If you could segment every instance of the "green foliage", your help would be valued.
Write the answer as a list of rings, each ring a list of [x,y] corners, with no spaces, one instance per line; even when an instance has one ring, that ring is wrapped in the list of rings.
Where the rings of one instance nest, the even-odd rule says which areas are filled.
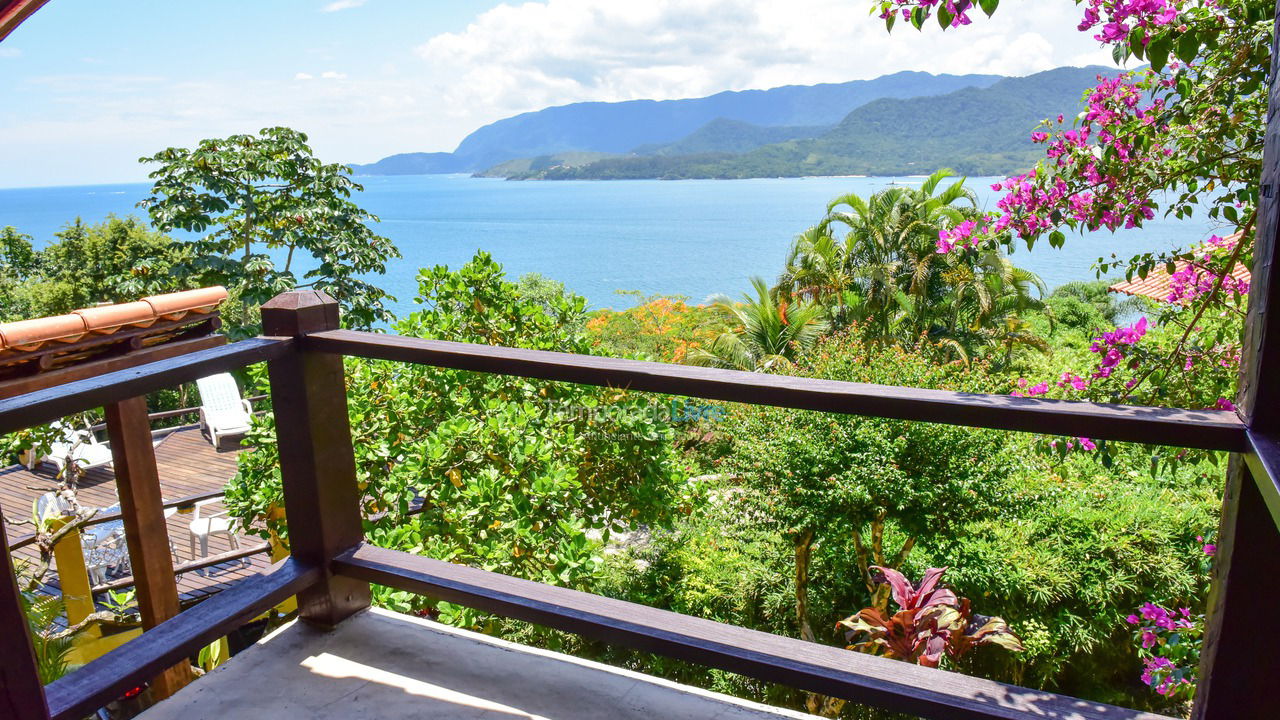
[[[591,587],[601,564],[596,537],[644,524],[665,522],[677,503],[674,435],[669,413],[628,391],[552,383],[396,363],[347,359],[348,398],[369,540],[375,544],[577,589]],[[481,253],[457,272],[440,265],[419,273],[418,310],[394,325],[397,333],[405,336],[590,354],[591,344],[577,327],[586,303],[581,297],[560,293],[527,299],[487,254]],[[247,522],[267,518],[269,528],[287,537],[287,530],[270,513],[282,503],[270,415],[254,428],[254,449],[241,455],[239,472],[227,490],[228,507]],[[424,599],[383,591],[378,602],[401,610],[417,607]],[[476,613],[450,610],[449,618],[466,626],[478,623]]]
[[[12,320],[61,314],[102,302],[115,303],[132,301],[144,296],[184,289],[190,286],[172,271],[183,256],[183,246],[167,236],[149,229],[136,218],[110,215],[98,224],[86,224],[78,218],[56,234],[57,241],[38,252],[31,252],[30,239],[9,228],[0,233],[4,254],[0,258],[0,279],[11,278],[14,284],[5,283],[0,292],[0,300],[5,300],[0,316]]]
[[[780,296],[823,303],[836,328],[857,324],[863,337],[876,343],[896,343],[913,348],[938,348],[948,357],[968,358],[988,354],[1009,365],[1016,349],[1048,350],[1048,345],[1026,318],[1044,309],[1044,285],[1034,273],[1013,266],[1001,253],[937,253],[938,233],[971,221],[978,215],[976,197],[962,179],[943,185],[954,173],[941,169],[925,180],[919,188],[891,187],[864,198],[852,193],[833,199],[822,222],[796,237],[777,285]]]
[[[637,291],[619,291],[620,294],[633,296],[640,301],[636,306],[622,311],[603,309],[591,313],[586,325],[586,330],[594,345],[607,355],[668,362],[685,362],[692,351],[707,346],[732,327],[721,309],[704,305],[689,305],[686,297],[657,295],[645,296]]]
[[[73,638],[69,635],[58,633],[56,623],[65,610],[61,597],[44,595],[21,591],[19,595],[23,611],[26,617],[33,647],[38,674],[42,683],[48,684],[68,673],[68,657],[73,645]]]
[[[791,366],[803,353],[808,351],[829,326],[825,319],[825,309],[818,304],[800,300],[787,305],[772,295],[762,278],[751,278],[756,297],[744,296],[744,303],[735,303],[723,295],[714,298],[714,306],[736,325],[732,331],[723,333],[706,346],[693,349],[688,356],[690,364],[750,371],[759,371]]]
[[[203,140],[193,149],[170,148],[140,161],[160,165],[149,177],[154,181],[150,196],[138,204],[148,210],[153,224],[164,232],[176,228],[206,234],[193,244],[181,272],[201,285],[226,285],[245,310],[236,334],[253,335],[258,331],[252,310],[284,290],[309,286],[325,291],[342,304],[346,324],[364,328],[391,318],[383,303],[390,296],[363,278],[385,272],[387,260],[400,257],[391,241],[373,232],[366,224],[378,219],[349,200],[352,192],[363,189],[349,178],[350,169],[340,164],[325,164],[313,156],[305,134],[285,127],[272,127],[255,134]],[[286,254],[281,266],[270,251]]]
[[[1058,324],[1065,328],[1095,335],[1115,327],[1123,317],[1141,311],[1144,307],[1143,301],[1134,297],[1119,298],[1107,290],[1111,283],[1105,279],[1088,282],[1079,281],[1067,283],[1055,289],[1046,302]]]

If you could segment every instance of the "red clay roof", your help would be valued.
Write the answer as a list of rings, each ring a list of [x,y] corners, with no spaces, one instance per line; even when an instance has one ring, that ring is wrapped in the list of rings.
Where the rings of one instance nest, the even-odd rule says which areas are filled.
[[[22,352],[34,350],[49,342],[76,342],[88,334],[110,335],[125,326],[148,327],[159,319],[176,320],[189,313],[205,314],[213,311],[228,295],[226,289],[220,286],[204,288],[148,297],[136,302],[101,306],[76,310],[69,314],[0,324],[0,352],[11,350]]]
[[[1171,277],[1164,266],[1160,265],[1153,269],[1145,279],[1137,277],[1111,285],[1108,290],[1113,292],[1150,298],[1162,302],[1167,302],[1171,292],[1170,287]],[[1234,279],[1248,283],[1251,279],[1251,273],[1244,265],[1237,263],[1233,268],[1230,274]],[[1176,268],[1179,272],[1190,264],[1186,261],[1177,261]],[[1235,236],[1228,236],[1228,239],[1239,238],[1237,233]]]

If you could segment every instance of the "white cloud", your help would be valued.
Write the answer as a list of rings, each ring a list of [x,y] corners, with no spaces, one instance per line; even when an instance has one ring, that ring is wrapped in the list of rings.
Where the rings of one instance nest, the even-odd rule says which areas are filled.
[[[348,10],[365,4],[368,0],[334,0],[333,3],[324,6],[324,8],[320,8],[320,13],[336,13],[340,10]]]
[[[320,11],[328,13],[360,7],[366,4],[367,0],[336,0],[322,7]]]
[[[11,161],[0,166],[0,186],[144,177],[135,159],[167,145],[189,146],[201,138],[223,136],[283,123],[306,131],[321,158],[365,163],[396,152],[449,150],[478,126],[513,114],[576,101],[692,97],[728,90],[865,79],[901,70],[958,73],[1026,74],[1061,65],[1110,62],[1107,53],[1085,34],[1076,31],[1080,10],[1071,0],[1004,0],[995,18],[943,33],[934,25],[921,34],[902,24],[890,35],[868,10],[867,0],[713,0],[548,0],[496,7],[479,15],[463,30],[427,38],[416,47],[361,49],[378,54],[362,64],[336,56],[307,72],[234,78],[191,78],[180,73],[150,76],[63,75],[25,80],[47,101],[37,110],[18,93],[10,104],[0,103],[0,155]],[[87,176],[87,168],[112,168]]]
[[[1021,75],[1081,61],[1107,63],[1110,57],[1091,38],[1075,30],[1080,11],[1070,0],[1006,2],[993,19],[978,18],[972,26],[944,32],[933,25],[920,32],[901,24],[890,36],[864,0],[650,0],[644,3],[622,3],[605,0],[549,0],[544,3],[499,6],[478,16],[464,31],[433,36],[415,50],[433,79],[430,89],[449,112],[489,118],[575,101],[694,97],[719,91],[864,79],[901,70]]]
[[[0,58],[15,58],[21,56],[22,53],[20,49],[9,47],[0,47]]]

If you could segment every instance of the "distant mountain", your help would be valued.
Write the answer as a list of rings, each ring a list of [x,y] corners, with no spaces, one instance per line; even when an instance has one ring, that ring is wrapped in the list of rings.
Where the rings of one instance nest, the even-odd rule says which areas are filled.
[[[482,170],[511,159],[535,157],[573,151],[624,153],[641,146],[670,144],[719,119],[763,126],[833,126],[855,108],[880,98],[906,98],[941,95],[966,87],[988,87],[1002,78],[996,75],[936,75],[920,72],[902,72],[867,80],[805,86],[787,86],[764,90],[731,91],[700,98],[658,101],[640,100],[612,103],[596,102],[576,103],[513,116],[479,128],[464,139],[453,153],[410,153],[388,157],[373,164],[351,166],[360,174],[402,174]]]
[[[532,158],[520,158],[501,163],[484,171],[476,173],[476,176],[504,178],[518,175],[543,172],[550,169],[560,167],[569,168],[582,166],[612,156],[608,153],[592,152],[578,152],[574,151],[549,155],[544,155]]]
[[[473,169],[469,163],[451,153],[440,152],[428,153],[406,153],[389,156],[371,164],[351,164],[354,173],[361,175],[386,175],[429,174],[467,172]]]
[[[937,97],[875,100],[851,111],[836,127],[817,137],[769,144],[743,153],[706,153],[681,156],[615,156],[573,168],[551,168],[541,172],[513,176],[518,179],[726,178],[857,174],[870,175],[923,175],[943,166],[971,175],[999,174],[1029,168],[1043,153],[1029,141],[1029,133],[1040,120],[1062,113],[1070,117],[1080,112],[1082,92],[1096,83],[1096,75],[1116,72],[1099,66],[1084,68],[1060,68],[1020,78],[1006,78],[986,88],[967,88]]]
[[[818,137],[831,130],[832,125],[806,126],[764,126],[723,118],[717,118],[699,128],[689,135],[672,143],[640,146],[632,150],[634,154],[647,155],[673,156],[706,153],[742,153],[767,145],[792,140]]]

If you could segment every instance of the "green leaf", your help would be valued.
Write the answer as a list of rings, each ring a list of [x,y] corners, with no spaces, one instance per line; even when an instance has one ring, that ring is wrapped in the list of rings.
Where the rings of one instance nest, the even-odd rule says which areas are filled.
[[[1139,26],[1134,28],[1130,33],[1127,40],[1130,52],[1141,60],[1144,56],[1145,46],[1142,41],[1146,38],[1146,32],[1143,27]]]
[[[911,14],[911,23],[917,30],[921,29],[927,17],[924,9],[920,7],[916,7]]]
[[[998,7],[999,0],[979,0],[979,4],[982,10],[988,17],[992,16]]]
[[[1167,61],[1171,43],[1167,36],[1162,35],[1151,42],[1147,48],[1147,58],[1151,65],[1152,69],[1158,72],[1162,71],[1167,64]]]
[[[1175,51],[1178,58],[1184,62],[1190,62],[1195,59],[1198,54],[1201,45],[1197,36],[1193,32],[1188,32],[1180,37],[1177,41]]]
[[[951,27],[954,17],[945,7],[940,5],[936,11],[936,16],[940,27],[945,30]]]
[[[1052,247],[1059,249],[1063,247],[1065,243],[1065,235],[1059,230],[1053,230],[1049,237],[1049,242]]]

